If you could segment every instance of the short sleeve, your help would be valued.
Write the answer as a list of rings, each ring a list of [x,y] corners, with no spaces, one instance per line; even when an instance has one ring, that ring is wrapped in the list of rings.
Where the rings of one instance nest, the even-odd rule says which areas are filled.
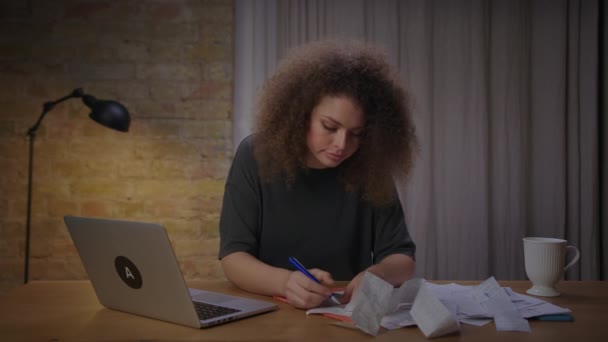
[[[260,198],[260,189],[256,163],[253,154],[252,135],[242,141],[237,150],[227,177],[219,223],[220,239],[219,259],[232,253],[242,251],[257,257],[259,246]]]
[[[374,209],[374,263],[377,263],[386,257],[392,254],[404,254],[409,256],[415,260],[415,256],[416,246],[411,237],[408,231],[402,207],[398,198],[388,206]]]

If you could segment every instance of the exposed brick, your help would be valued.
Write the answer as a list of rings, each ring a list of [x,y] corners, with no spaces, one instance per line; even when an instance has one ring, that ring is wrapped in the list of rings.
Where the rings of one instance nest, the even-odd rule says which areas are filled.
[[[215,100],[190,101],[184,102],[181,108],[183,112],[188,114],[192,118],[217,119],[225,119],[231,117],[231,112],[232,108],[231,101],[225,100]]]
[[[161,3],[153,3],[150,8],[149,13],[152,19],[159,20],[176,20],[183,16],[184,14],[188,12],[186,8],[181,4],[177,2],[163,2]]]
[[[218,253],[219,239],[172,239],[172,244],[176,252],[176,256],[181,257],[189,257],[193,256],[208,257],[212,257],[217,256]]]
[[[194,23],[168,23],[153,21],[148,23],[142,32],[149,40],[168,41],[177,41],[185,43],[193,43],[197,41],[199,36],[198,25]]]
[[[202,227],[203,235],[205,238],[214,239],[218,239],[219,237],[219,215],[215,215],[212,217],[208,217],[203,220]]]
[[[81,210],[80,214],[84,216],[105,217],[111,217],[110,210],[109,206],[107,201],[93,200],[89,200],[81,202]]]
[[[207,194],[221,194],[224,190],[224,182],[217,180],[204,179],[204,180],[144,180],[137,182],[135,193],[140,198],[147,198],[156,197],[172,199],[173,198],[190,198],[198,196],[202,193]]]
[[[52,122],[46,122],[44,136],[54,140],[59,139],[66,139],[69,137],[75,137],[82,136],[83,128],[84,124],[89,124],[89,122],[82,119],[63,119],[53,118]]]
[[[139,120],[137,125],[134,125],[133,130],[130,134],[144,136],[150,138],[174,138],[179,136],[182,126],[187,125],[187,124],[180,120],[150,120],[142,119],[144,120]]]
[[[46,138],[48,129],[48,127],[44,127],[37,133],[34,148],[34,165],[36,165],[36,170],[38,170],[38,165],[45,165],[50,160],[54,160],[63,159],[68,154],[70,142],[68,139],[62,139],[61,136],[57,136],[50,138]]]
[[[18,83],[12,82],[16,80],[7,79],[8,77],[0,83],[0,101],[8,101],[12,100],[17,97],[21,93],[23,92],[23,83]]]
[[[167,179],[184,178],[184,165],[192,165],[189,163],[185,163],[180,160],[153,160],[151,166],[147,171],[146,176],[151,179]]]
[[[220,61],[224,61],[230,54],[230,48],[222,44],[197,44],[199,45],[188,46],[185,52],[186,53],[185,57],[191,59],[196,60],[200,60],[205,63],[215,62]]]
[[[69,190],[72,195],[81,198],[95,198],[111,200],[123,200],[129,198],[133,194],[132,186],[123,182],[119,182],[114,180],[100,179],[89,180],[85,179],[82,179],[69,183]]]
[[[4,290],[7,291],[13,288],[9,286],[15,286],[22,285],[23,281],[24,262],[23,255],[16,257],[15,256],[9,257],[4,257],[0,258],[0,291]]]
[[[102,125],[94,121],[88,120],[82,126],[82,134],[84,137],[99,138],[99,140],[105,140],[100,144],[99,148],[104,148],[105,143],[112,143],[106,146],[108,151],[112,151],[111,154],[112,157],[117,157],[116,151],[122,156],[127,157],[132,154],[128,147],[128,143],[130,136],[124,132],[118,131]],[[122,145],[123,148],[117,151],[111,149],[112,147],[116,147],[116,145]]]
[[[11,137],[15,135],[15,123],[12,121],[0,121],[0,138]]]
[[[29,126],[33,125],[40,114],[42,107],[42,103],[30,101],[11,99],[0,103],[3,109],[0,113],[0,118],[10,120],[17,122],[27,121]],[[14,133],[20,136],[25,136],[26,130],[21,131],[17,131]]]
[[[107,10],[111,8],[111,1],[90,1],[88,2],[77,2],[67,7],[65,10],[64,18],[68,19],[72,18],[83,19],[89,19],[101,13],[107,12]]]
[[[200,82],[192,81],[177,81],[173,82],[163,81],[147,81],[149,92],[150,98],[155,99],[163,99],[173,101],[178,101],[183,100],[185,96],[184,96],[182,88],[186,85],[194,87],[194,84],[198,84]]]
[[[201,21],[199,26],[200,38],[200,42],[205,44],[216,43],[214,44],[221,43],[225,44],[230,42],[233,31],[232,23],[211,25],[205,22]]]
[[[0,179],[0,193],[8,194],[9,193],[17,193],[21,191],[25,192],[26,188],[26,179],[17,178],[15,173],[8,175],[14,177]],[[9,196],[5,198],[10,198]]]
[[[190,164],[184,168],[184,173],[187,178],[192,179],[211,178],[220,179],[224,179],[227,174],[231,164],[232,163],[224,158],[209,158],[197,164]]]
[[[231,101],[225,100],[195,100],[168,102],[160,102],[146,101],[148,102],[133,101],[132,106],[134,114],[140,118],[149,118],[166,119],[170,118],[179,119],[194,119],[198,120],[217,119],[226,119],[231,117],[231,112],[232,108]]]
[[[201,72],[199,64],[172,63],[159,63],[157,64],[149,63],[137,64],[137,79],[148,80],[161,80],[184,81],[195,81],[201,79]]]
[[[83,60],[91,62],[134,62],[150,60],[150,48],[144,43],[139,41],[135,41],[128,38],[117,38],[105,38],[106,41],[105,44],[100,46],[100,43],[105,43],[97,41],[96,43],[87,45],[83,44],[72,48],[74,51],[72,55],[67,57],[74,61]]]
[[[32,242],[34,239],[44,244],[46,240],[53,239],[69,239],[69,234],[66,227],[62,217],[51,217],[47,218],[33,218],[31,225],[31,230]]]
[[[27,202],[26,198],[27,194],[27,185],[23,185],[21,193],[14,194],[16,195],[8,201],[8,213],[6,217],[5,216],[6,220],[11,220],[18,219],[22,220],[25,225],[25,218],[27,214]],[[34,194],[33,193],[34,197],[38,194]]]
[[[19,43],[15,42],[9,43],[0,43],[0,62],[18,61],[26,59],[31,55],[31,46],[28,44]]]
[[[130,160],[135,154],[135,145],[129,142],[131,137],[123,133],[105,128],[91,122],[92,125],[97,129],[99,134],[104,133],[109,139],[105,140],[95,139],[82,139],[70,141],[69,145],[63,155],[67,158],[74,158],[82,160],[92,159],[101,160]]]
[[[24,250],[23,243],[25,239],[25,232],[22,232],[23,237],[18,239],[4,238],[0,240],[0,259],[8,257],[13,257],[18,255],[22,255]]]
[[[206,3],[201,13],[200,21],[203,22],[215,25],[222,24],[227,24],[233,22],[233,8],[231,3],[227,2],[221,2],[217,3]]]
[[[29,3],[24,1],[11,1],[13,2],[5,1],[0,1],[0,19],[8,18],[9,19],[16,19],[18,18],[25,19],[30,15],[29,7]]]
[[[7,217],[9,209],[9,203],[8,199],[0,199],[0,217]],[[1,232],[1,228],[0,226],[0,230]]]
[[[203,232],[201,223],[199,219],[187,219],[186,218],[182,219],[161,220],[164,226],[167,230],[171,240],[190,239],[201,239],[203,236]],[[200,207],[199,212],[200,214]]]
[[[116,174],[118,167],[122,164],[114,159],[116,158],[98,158],[100,159],[91,158],[87,159],[83,158],[76,158],[72,159],[60,160],[52,162],[50,173],[56,177],[73,181],[78,180],[78,175],[86,175],[89,179],[106,178],[112,178]]]
[[[84,2],[78,1],[62,8],[62,20],[70,19],[90,21],[101,21],[125,19],[127,14],[128,13],[136,15],[141,12],[140,8],[143,6],[139,2],[121,1],[120,2],[107,0],[96,0]]]
[[[223,61],[221,62],[210,62],[205,64],[203,68],[203,78],[206,80],[219,80],[221,81],[230,80],[233,78],[232,71],[232,65]]]
[[[232,131],[232,125],[231,121],[225,120],[215,120],[211,121],[208,121],[205,130],[205,135],[207,139],[211,138],[212,139],[221,139],[227,136],[230,136]]]
[[[38,118],[45,102],[59,99],[78,87],[99,99],[117,100],[127,107],[132,117],[130,131],[125,134],[105,128],[88,119],[89,109],[78,99],[71,99],[56,106],[47,116],[37,132],[35,142],[30,279],[87,279],[86,274],[63,221],[63,215],[73,214],[158,222],[165,223],[187,280],[224,279],[217,256],[219,213],[221,207],[226,174],[232,159],[232,123],[233,2],[186,0],[164,1],[33,1],[24,7],[21,0],[6,0],[0,4],[0,104],[4,110],[0,113],[0,191],[5,195],[0,201],[0,294],[22,283],[27,191],[28,140],[26,133]]]
[[[202,82],[196,87],[190,89],[184,99],[188,100],[197,99],[223,99],[228,100],[232,98],[232,82],[228,81],[210,81],[206,82]]]
[[[73,200],[68,200],[50,197],[47,202],[48,215],[52,217],[62,217],[66,215],[75,215],[79,213],[79,207],[78,203]]]
[[[147,140],[136,144],[137,147],[135,153],[136,158],[141,159],[189,160],[200,160],[200,152],[197,146],[192,141],[170,140]]]
[[[150,220],[150,218],[147,214],[145,210],[145,205],[144,201],[129,202],[123,201],[115,201],[112,210],[112,216],[116,218],[126,218],[144,220]]]
[[[6,20],[0,22],[0,42],[14,42],[18,43],[31,42],[31,41],[46,37],[51,28],[51,24],[47,23],[24,20]],[[19,35],[14,34],[19,31]],[[7,1],[2,1],[3,3]]]
[[[217,258],[217,256],[202,257],[198,256],[193,256],[191,257],[183,257],[179,259],[182,272],[186,281],[204,279],[225,279],[221,267],[220,262]]]
[[[133,99],[148,99],[150,95],[147,82],[132,80],[118,82],[110,81],[95,80],[93,81],[89,81],[82,84],[84,91],[100,100],[112,100],[121,102],[129,111],[128,100]]]
[[[28,150],[28,142],[27,138],[24,133],[20,138],[4,139],[0,139],[0,157],[12,160],[21,160],[25,161],[26,159],[22,157],[27,156]]]
[[[76,79],[87,80],[129,80],[134,78],[135,74],[135,65],[131,63],[75,63],[69,65],[69,71],[71,76]]]
[[[61,280],[82,279],[86,279],[87,277],[82,263],[78,257],[74,256],[75,257],[64,257],[58,258],[54,257],[46,258],[33,258],[30,262],[30,279],[34,281],[37,280]]]

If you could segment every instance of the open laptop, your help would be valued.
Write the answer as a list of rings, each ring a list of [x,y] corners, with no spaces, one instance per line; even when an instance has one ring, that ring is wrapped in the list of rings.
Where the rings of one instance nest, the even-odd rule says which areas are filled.
[[[84,217],[66,216],[64,220],[93,286],[100,303],[108,308],[171,322],[197,328],[203,328],[270,311],[278,307],[274,303],[195,289],[187,288],[170,242],[164,228],[161,224]]]

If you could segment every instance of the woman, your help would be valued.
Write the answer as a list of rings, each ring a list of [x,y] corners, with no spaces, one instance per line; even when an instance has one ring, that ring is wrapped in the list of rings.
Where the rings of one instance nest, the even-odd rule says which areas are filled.
[[[407,230],[402,209],[392,178],[405,179],[412,166],[416,140],[406,93],[382,54],[363,44],[326,41],[302,46],[291,51],[266,83],[261,95],[254,134],[244,139],[238,148],[227,179],[220,221],[220,259],[226,277],[238,287],[257,294],[285,296],[290,304],[299,308],[310,308],[320,305],[330,294],[334,280],[350,280],[342,302],[348,302],[366,270],[397,286],[413,275],[415,246]],[[315,282],[289,264],[289,257],[295,257],[307,266],[320,283]]]

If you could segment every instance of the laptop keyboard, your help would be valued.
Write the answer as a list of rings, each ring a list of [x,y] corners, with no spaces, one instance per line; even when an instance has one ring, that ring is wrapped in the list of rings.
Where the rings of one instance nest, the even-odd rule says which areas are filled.
[[[207,303],[198,302],[194,302],[195,309],[198,315],[200,320],[205,320],[237,312],[241,311],[241,310],[230,308],[215,305]]]

